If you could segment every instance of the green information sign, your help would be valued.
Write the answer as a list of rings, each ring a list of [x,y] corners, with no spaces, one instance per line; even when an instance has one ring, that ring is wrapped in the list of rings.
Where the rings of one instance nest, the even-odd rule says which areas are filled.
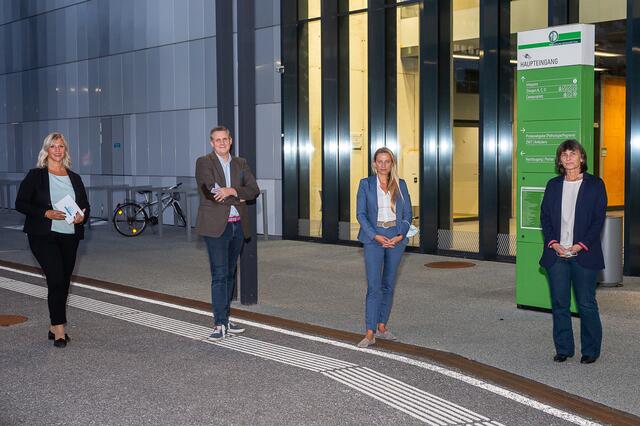
[[[518,65],[516,78],[518,106],[517,119],[517,217],[516,302],[520,307],[550,308],[549,292],[545,271],[537,264],[545,246],[540,221],[540,208],[547,181],[556,175],[555,155],[558,145],[568,139],[576,139],[586,148],[589,163],[593,158],[594,25],[576,24],[518,33]]]
[[[520,226],[522,229],[541,230],[540,221],[540,208],[545,188],[543,187],[521,187],[520,190],[521,194],[520,211]]]

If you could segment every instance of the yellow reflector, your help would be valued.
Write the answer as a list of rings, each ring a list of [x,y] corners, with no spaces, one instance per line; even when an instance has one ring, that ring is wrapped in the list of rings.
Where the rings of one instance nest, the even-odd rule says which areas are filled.
[[[134,228],[132,231],[134,235],[135,234],[137,233],[137,229]]]
[[[117,214],[120,215],[124,214],[123,213],[123,211],[122,210],[118,210]]]

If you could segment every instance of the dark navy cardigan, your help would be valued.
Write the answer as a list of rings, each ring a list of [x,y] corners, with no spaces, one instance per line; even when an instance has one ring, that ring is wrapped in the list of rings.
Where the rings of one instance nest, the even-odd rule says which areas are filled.
[[[577,197],[575,212],[575,219],[573,233],[573,244],[579,244],[582,248],[576,259],[579,264],[585,268],[599,270],[605,268],[600,238],[606,215],[607,197],[604,183],[601,179],[585,172]],[[564,176],[558,176],[549,180],[546,187],[541,207],[541,222],[545,247],[539,263],[546,268],[552,266],[558,259],[556,252],[549,246],[560,241],[562,200]]]

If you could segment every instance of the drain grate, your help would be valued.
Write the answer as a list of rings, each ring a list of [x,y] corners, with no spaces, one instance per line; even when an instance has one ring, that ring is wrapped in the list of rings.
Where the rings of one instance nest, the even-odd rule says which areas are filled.
[[[426,263],[425,266],[430,268],[445,269],[451,269],[466,268],[475,266],[475,263],[462,261],[442,261],[440,262],[434,262]]]
[[[5,327],[14,325],[22,323],[27,321],[28,319],[27,317],[18,315],[9,315],[3,314],[5,315],[0,315],[0,326],[4,326]]]

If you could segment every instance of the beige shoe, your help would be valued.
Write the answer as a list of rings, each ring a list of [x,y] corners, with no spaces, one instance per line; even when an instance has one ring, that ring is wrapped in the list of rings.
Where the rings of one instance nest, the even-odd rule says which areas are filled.
[[[376,337],[380,338],[380,339],[392,341],[396,341],[398,340],[397,336],[396,336],[387,329],[386,331],[382,333],[378,331],[376,334]]]
[[[372,340],[370,340],[366,337],[362,339],[356,346],[360,348],[365,348],[374,344],[375,344],[375,338],[374,336]]]

